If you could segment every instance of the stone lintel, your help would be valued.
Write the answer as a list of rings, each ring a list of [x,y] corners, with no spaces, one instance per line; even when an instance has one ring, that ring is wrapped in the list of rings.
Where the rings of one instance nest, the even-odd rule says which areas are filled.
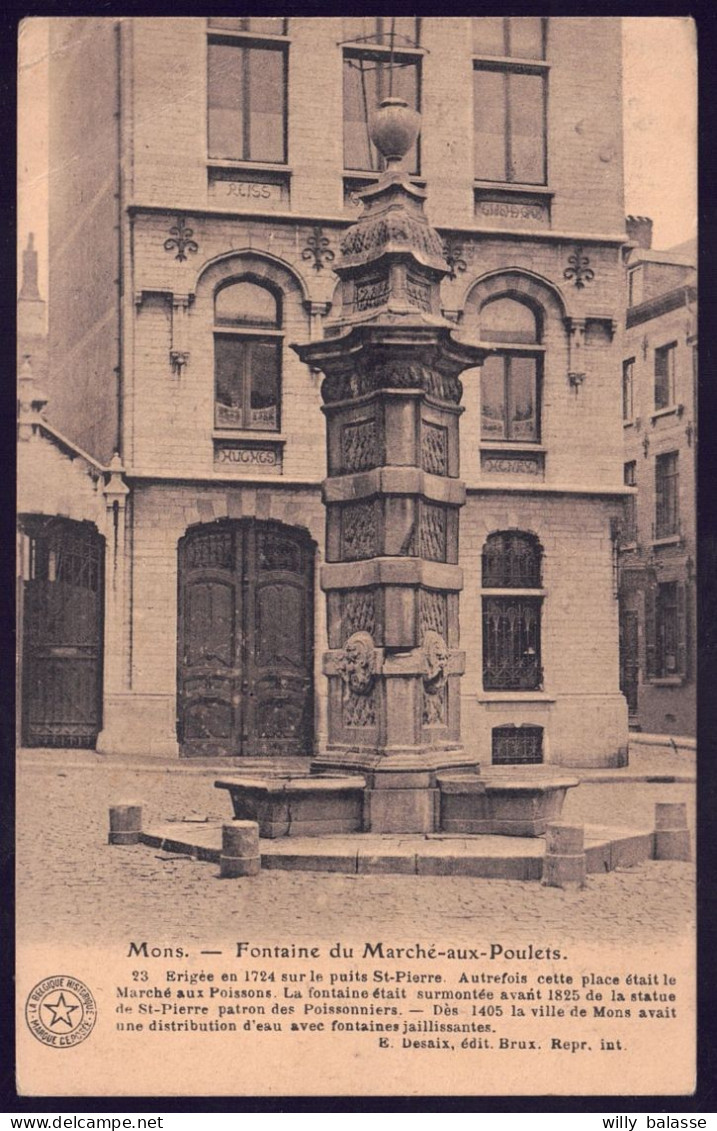
[[[463,570],[458,566],[416,558],[396,558],[382,557],[363,561],[324,563],[321,568],[320,581],[322,590],[361,588],[376,585],[421,586],[447,592],[460,592],[463,587]]]
[[[464,506],[466,494],[465,484],[462,480],[431,474],[415,467],[386,466],[368,471],[342,475],[324,479],[322,486],[323,501],[327,504],[352,501],[376,495],[399,495],[420,496],[433,501],[455,506]]]

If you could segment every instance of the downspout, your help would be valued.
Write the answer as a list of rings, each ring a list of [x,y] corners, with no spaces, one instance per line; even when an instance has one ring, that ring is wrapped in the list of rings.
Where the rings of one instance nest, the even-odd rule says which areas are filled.
[[[124,361],[123,338],[124,323],[123,308],[124,287],[123,282],[124,263],[123,259],[124,241],[123,237],[124,191],[122,160],[122,56],[121,31],[121,20],[115,24],[115,45],[116,91],[115,103],[117,188],[115,193],[117,204],[116,214],[117,236],[117,352],[116,381],[116,429],[114,449],[123,458],[123,369]]]

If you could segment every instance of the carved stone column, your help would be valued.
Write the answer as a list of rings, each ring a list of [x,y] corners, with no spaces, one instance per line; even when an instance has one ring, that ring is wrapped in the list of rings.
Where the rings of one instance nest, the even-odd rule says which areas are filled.
[[[459,512],[466,494],[459,472],[460,371],[481,364],[485,351],[454,338],[456,327],[441,315],[439,285],[448,270],[440,240],[423,213],[425,195],[397,168],[418,132],[409,128],[412,113],[400,99],[388,99],[376,114],[373,139],[388,161],[379,183],[362,193],[364,214],[344,235],[335,270],[341,281],[341,307],[325,327],[325,339],[294,347],[304,362],[325,373],[322,389],[328,441],[328,474],[322,488],[327,515],[326,560],[320,580],[327,595],[329,649],[323,661],[329,684],[328,747],[313,768],[359,769],[367,775],[365,828],[379,832],[432,831],[438,826],[436,770],[454,766],[477,768],[478,750],[462,748],[460,726],[460,680],[465,660],[459,646],[458,600],[463,581],[458,562]]]

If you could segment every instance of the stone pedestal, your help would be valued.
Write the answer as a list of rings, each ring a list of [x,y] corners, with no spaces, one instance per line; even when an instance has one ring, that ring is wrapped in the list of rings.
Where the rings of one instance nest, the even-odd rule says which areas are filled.
[[[670,860],[691,861],[691,852],[690,835],[687,825],[686,803],[657,802],[655,806],[655,818],[654,851],[655,859],[662,860]]]
[[[326,325],[326,339],[294,347],[303,361],[326,375],[321,389],[327,425],[328,473],[322,489],[327,515],[326,561],[320,579],[327,596],[328,645],[323,667],[329,683],[327,748],[313,769],[359,770],[367,779],[363,828],[373,832],[428,832],[438,828],[437,770],[476,765],[478,753],[462,749],[460,723],[460,682],[465,658],[459,647],[458,599],[464,582],[458,563],[459,512],[466,498],[459,467],[460,371],[481,364],[486,351],[455,338],[455,327],[442,316],[439,283],[448,270],[439,236],[429,225],[423,211],[424,195],[401,170],[396,138],[415,137],[415,124],[407,107],[395,98],[381,105],[373,140],[387,159],[387,170],[376,185],[363,192],[364,213],[343,237],[335,270],[342,284],[336,317]]]
[[[547,826],[546,841],[546,852],[544,860],[542,881],[543,885],[563,888],[568,887],[584,887],[586,874],[586,859],[584,845],[584,826],[571,825],[560,823],[552,823]]]
[[[220,858],[220,874],[222,878],[233,878],[257,875],[261,867],[261,858],[259,848],[259,825],[252,821],[236,821],[222,826],[222,848]]]
[[[140,843],[142,828],[142,806],[138,804],[123,804],[110,807],[109,812],[109,827],[108,844],[113,845],[134,845]]]

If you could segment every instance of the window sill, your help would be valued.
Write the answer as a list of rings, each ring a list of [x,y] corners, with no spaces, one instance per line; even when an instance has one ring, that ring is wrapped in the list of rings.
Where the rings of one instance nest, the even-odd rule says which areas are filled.
[[[678,687],[683,685],[687,677],[680,675],[673,676],[650,678],[647,682],[650,686],[661,687]]]
[[[359,181],[368,185],[376,183],[384,171],[382,170],[373,171],[344,169],[343,174],[344,181]],[[408,178],[411,184],[421,188],[425,188],[427,182],[425,177],[420,174],[409,174]]]
[[[506,66],[526,67],[548,71],[551,65],[544,59],[508,56],[486,55],[478,53],[473,53],[472,58],[474,63],[489,64],[496,64]]]
[[[545,446],[538,442],[525,442],[505,440],[497,441],[481,440],[479,445],[480,451],[501,452],[505,451],[513,454],[523,452],[528,454],[543,453],[547,450]]]
[[[291,167],[284,163],[277,163],[254,161],[243,159],[224,159],[207,157],[207,166],[211,169],[232,169],[260,172],[273,172],[282,174],[288,177],[292,172]]]
[[[481,591],[483,596],[488,597],[536,597],[541,598],[548,595],[548,591],[544,588],[538,587],[531,588],[527,587],[506,587],[496,588],[483,587]]]
[[[251,31],[215,26],[208,24],[207,29],[207,33],[209,37],[225,38],[245,42],[256,42],[260,43],[266,41],[273,43],[289,44],[291,40],[289,36],[269,33]]]
[[[651,420],[653,424],[659,419],[667,416],[674,415],[681,417],[684,412],[684,405],[680,403],[678,404],[670,405],[658,410],[655,410],[651,415]]]
[[[212,439],[217,440],[234,440],[244,442],[269,442],[284,445],[287,441],[287,435],[270,431],[248,430],[241,430],[221,429],[215,428],[212,432]]]
[[[500,181],[487,181],[479,179],[474,179],[474,189],[490,191],[498,191],[507,193],[538,195],[551,198],[555,195],[555,191],[548,186],[542,185],[523,183],[512,183]]]
[[[628,420],[623,420],[623,428],[628,428],[635,427],[637,423],[636,419],[630,419]]]
[[[535,691],[510,691],[480,692],[476,697],[477,701],[481,703],[530,703],[530,702],[551,704],[556,702],[555,697],[551,696],[543,691],[537,690]]]
[[[679,534],[672,535],[660,538],[653,538],[652,543],[653,547],[680,545],[682,542],[682,536]]]

